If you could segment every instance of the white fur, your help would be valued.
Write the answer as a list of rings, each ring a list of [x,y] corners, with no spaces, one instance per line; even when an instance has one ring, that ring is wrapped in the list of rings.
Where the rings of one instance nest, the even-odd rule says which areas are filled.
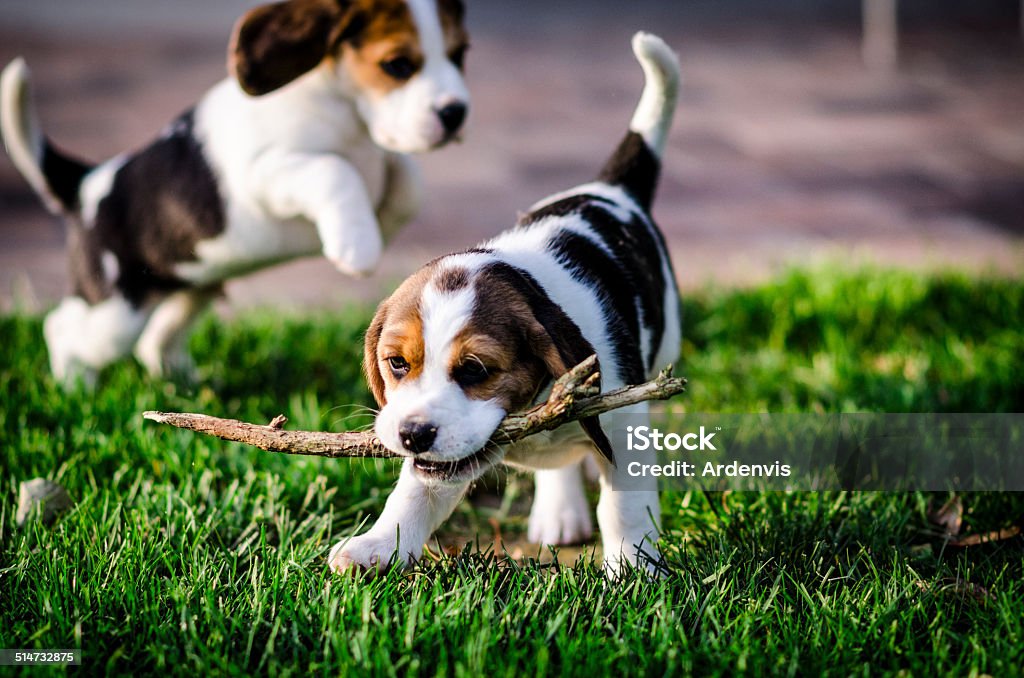
[[[605,570],[615,575],[628,568],[639,567],[652,572],[657,571],[654,563],[660,557],[656,545],[660,526],[660,504],[658,498],[657,479],[652,477],[632,477],[626,472],[627,464],[623,463],[613,467],[602,457],[597,459],[600,472],[600,497],[597,509],[597,516],[601,531]],[[625,459],[627,428],[630,424],[645,423],[649,413],[646,403],[636,405],[600,415],[601,422],[619,459]],[[657,460],[655,450],[630,452],[628,459],[643,464],[655,464]]]
[[[207,284],[287,259],[312,255],[320,251],[343,272],[363,276],[377,266],[383,246],[376,215],[387,192],[388,152],[369,139],[350,99],[340,95],[336,78],[320,67],[278,90],[257,98],[246,95],[232,78],[222,81],[201,100],[196,109],[196,135],[219,182],[221,195],[227,208],[227,229],[221,234],[197,245],[198,261],[179,263],[175,272],[194,284]]]
[[[597,181],[583,184],[551,195],[537,202],[529,210],[534,211],[568,197],[583,194],[591,195],[608,200],[613,204],[602,203],[601,207],[608,211],[620,221],[628,221],[632,216],[636,215],[647,221],[643,211],[630,194],[620,187]]]
[[[119,155],[101,164],[89,172],[83,179],[79,189],[79,194],[81,207],[80,211],[82,224],[86,228],[93,228],[100,201],[109,194],[117,172],[128,159],[129,155]]]
[[[136,309],[119,295],[95,305],[90,305],[80,297],[66,297],[44,320],[44,334],[49,351],[51,370],[56,379],[70,386],[79,381],[91,387],[100,368],[129,353],[149,315],[145,309]]]
[[[108,250],[104,250],[101,255],[101,266],[103,271],[104,281],[108,284],[113,284],[120,274],[120,264],[115,254]]]

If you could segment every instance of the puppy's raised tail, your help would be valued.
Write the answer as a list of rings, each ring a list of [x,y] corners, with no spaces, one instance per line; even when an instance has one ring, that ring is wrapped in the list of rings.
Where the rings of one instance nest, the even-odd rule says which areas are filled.
[[[632,48],[645,74],[645,85],[630,124],[629,131],[606,163],[599,177],[600,180],[610,184],[624,186],[645,209],[650,209],[660,173],[661,159],[668,133],[671,127],[679,91],[680,73],[678,58],[662,39],[650,33],[638,32],[632,38]]]
[[[6,67],[0,76],[0,129],[7,152],[13,163],[51,212],[59,215],[71,213],[77,208],[79,187],[83,178],[91,170],[90,166],[55,149],[43,135],[32,100],[28,68],[23,59],[17,58]]]

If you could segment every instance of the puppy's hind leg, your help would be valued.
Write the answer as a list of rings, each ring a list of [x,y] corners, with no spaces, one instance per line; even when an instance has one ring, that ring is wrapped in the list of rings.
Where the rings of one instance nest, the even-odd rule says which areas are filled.
[[[543,469],[535,471],[535,492],[528,525],[528,538],[530,542],[553,545],[576,544],[587,540],[593,535],[593,527],[582,478],[582,459],[558,469]]]
[[[72,386],[79,381],[90,387],[94,386],[97,373],[105,366],[127,355],[141,332],[148,315],[145,309],[137,308],[121,296],[115,295],[95,305],[90,305],[80,297],[66,297],[44,320],[44,334],[50,357],[51,370],[55,378],[66,386]]]
[[[194,364],[186,348],[189,328],[196,316],[203,311],[220,292],[220,286],[213,286],[181,290],[170,294],[157,303],[135,345],[134,355],[153,377],[178,376],[190,380],[195,378]]]

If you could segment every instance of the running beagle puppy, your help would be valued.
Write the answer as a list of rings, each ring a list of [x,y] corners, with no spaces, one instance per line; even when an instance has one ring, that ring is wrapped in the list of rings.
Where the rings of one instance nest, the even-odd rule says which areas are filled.
[[[643,382],[678,357],[681,334],[678,291],[665,243],[650,214],[663,151],[676,104],[679,79],[678,59],[659,37],[638,32],[631,43],[647,80],[628,132],[595,181],[542,200],[509,231],[478,247],[434,260],[408,279],[378,309],[365,339],[365,371],[380,409],[374,429],[385,446],[405,458],[397,485],[376,524],[366,533],[337,543],[328,559],[336,572],[355,567],[385,569],[394,556],[404,565],[420,557],[424,543],[449,515],[472,481],[499,462],[536,471],[536,493],[529,523],[530,540],[554,545],[588,539],[592,531],[579,463],[595,450],[602,486],[597,513],[607,570],[619,573],[626,565],[652,569],[658,557],[659,503],[655,478],[631,478],[623,472],[626,460],[654,464],[653,453],[626,452],[626,423],[642,424],[649,410],[642,404],[564,426],[549,435],[539,434],[507,448],[487,443],[506,413],[523,410],[545,398],[554,379],[593,353],[598,354],[604,390]]]
[[[61,381],[92,380],[101,367],[132,352],[152,375],[190,367],[183,341],[191,319],[219,293],[224,280],[282,261],[322,252],[342,272],[362,276],[376,268],[385,240],[415,215],[419,200],[416,168],[405,154],[436,149],[456,137],[467,114],[469,98],[461,70],[468,43],[461,0],[288,0],[253,8],[238,21],[229,47],[229,77],[216,85],[147,147],[92,166],[60,152],[42,134],[31,100],[27,68],[21,58],[9,64],[0,80],[0,110],[3,139],[14,163],[49,209],[67,220],[72,292],[44,321],[52,373]]]

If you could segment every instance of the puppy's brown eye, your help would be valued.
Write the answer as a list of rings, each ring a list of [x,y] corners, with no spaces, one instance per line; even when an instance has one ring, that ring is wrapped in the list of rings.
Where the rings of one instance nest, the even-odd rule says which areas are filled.
[[[416,66],[412,60],[406,56],[400,56],[380,62],[381,69],[387,74],[393,78],[404,81],[412,77],[416,70]]]
[[[456,48],[449,54],[449,59],[458,69],[463,70],[464,66],[466,53],[468,49],[468,45],[464,45]]]
[[[393,356],[386,359],[393,374],[396,378],[401,378],[407,375],[410,369],[409,363],[403,358],[399,356]]]
[[[460,386],[467,387],[479,384],[483,382],[490,376],[486,367],[477,360],[467,360],[456,367],[453,371],[453,378]]]

